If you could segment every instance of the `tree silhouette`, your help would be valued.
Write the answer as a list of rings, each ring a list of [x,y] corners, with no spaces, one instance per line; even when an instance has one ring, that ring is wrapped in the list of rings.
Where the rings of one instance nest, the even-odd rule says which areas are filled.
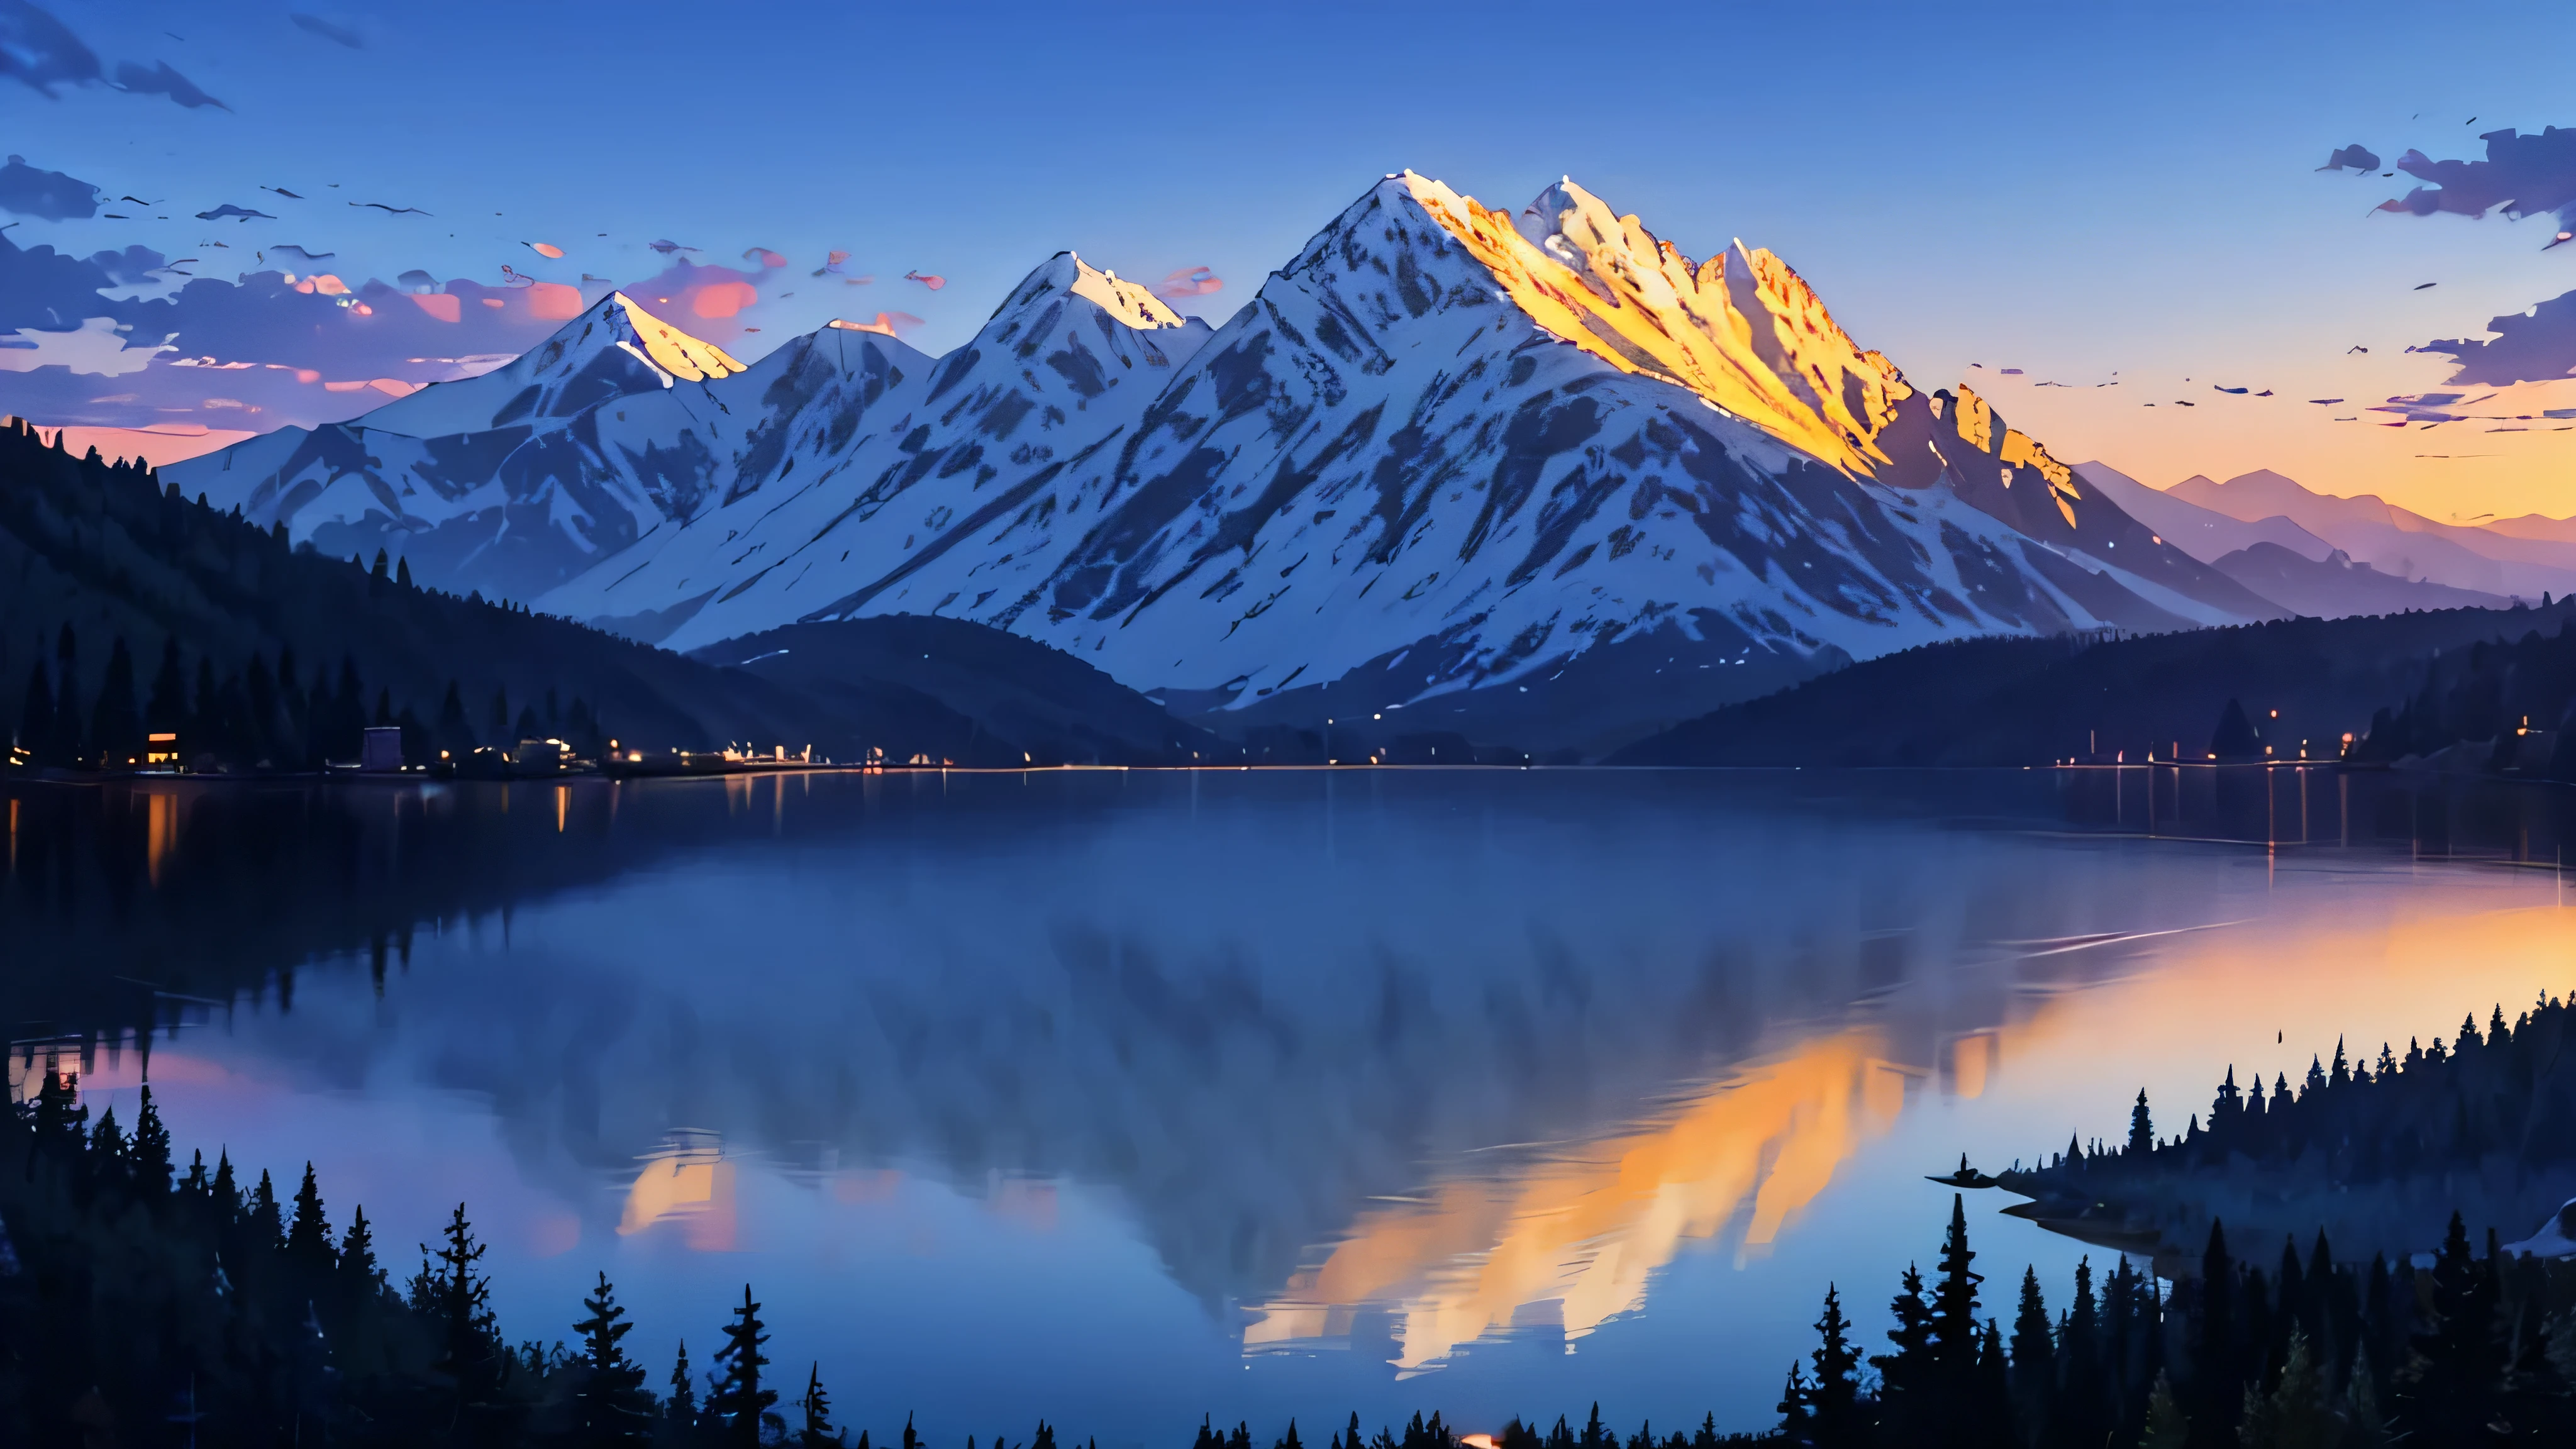
[[[143,743],[142,715],[137,696],[133,658],[122,635],[115,637],[91,719],[90,748],[100,753],[105,764],[117,768],[140,762]]]
[[[699,1412],[684,1338],[678,1344],[673,1371],[670,1377],[670,1393],[663,1399],[664,1418],[675,1436],[684,1438],[694,1431],[699,1421]],[[908,1420],[904,1449],[915,1449]]]
[[[646,1370],[627,1355],[620,1342],[634,1327],[615,1298],[615,1290],[603,1270],[591,1295],[582,1300],[586,1315],[572,1326],[580,1338],[580,1381],[575,1394],[576,1444],[586,1446],[617,1446],[638,1443],[650,1436],[652,1398],[643,1389]]]
[[[1869,1425],[1861,1403],[1860,1355],[1849,1337],[1850,1325],[1841,1308],[1837,1287],[1829,1283],[1821,1314],[1814,1326],[1821,1339],[1811,1356],[1814,1371],[1807,1398],[1809,1413],[1808,1431],[1818,1449],[1857,1449],[1868,1441]],[[1705,1427],[1713,1438],[1713,1421]]]
[[[308,1160],[300,1186],[294,1198],[294,1212],[285,1237],[285,1247],[290,1259],[304,1272],[317,1281],[329,1275],[336,1265],[323,1203],[312,1164]]]
[[[136,1124],[129,1148],[131,1179],[151,1198],[157,1199],[170,1191],[172,1166],[170,1135],[160,1116],[149,1083],[142,1086]]]
[[[801,1424],[796,1438],[800,1449],[824,1449],[828,1446],[840,1446],[842,1433],[831,1425],[829,1398],[819,1378],[819,1361],[815,1361],[809,1370],[809,1381],[806,1391],[799,1401]]]
[[[723,1422],[726,1441],[743,1449],[756,1449],[760,1443],[764,1418],[779,1400],[777,1392],[764,1386],[761,1372],[770,1362],[762,1351],[769,1339],[759,1315],[761,1304],[754,1300],[747,1283],[742,1304],[734,1312],[734,1321],[723,1328],[725,1342],[714,1357],[722,1372],[707,1402],[707,1411]]]
[[[434,1368],[452,1381],[461,1407],[485,1403],[498,1384],[502,1348],[490,1303],[490,1280],[476,1270],[488,1248],[475,1240],[462,1202],[442,1232],[442,1244],[433,1256],[424,1244],[424,1268],[413,1305],[439,1326],[441,1337]]]
[[[2494,1414],[2502,1366],[2492,1257],[2483,1265],[2472,1255],[2463,1219],[2454,1211],[2432,1268],[2429,1325],[2411,1338],[2412,1356],[2399,1372],[2398,1405],[2408,1427],[2442,1442],[2467,1442],[2479,1436]]]

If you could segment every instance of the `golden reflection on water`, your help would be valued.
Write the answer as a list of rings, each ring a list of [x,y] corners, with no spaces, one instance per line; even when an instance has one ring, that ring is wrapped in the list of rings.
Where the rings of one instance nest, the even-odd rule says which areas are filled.
[[[1889,1061],[1879,1029],[1859,1026],[1824,1036],[1708,1090],[1668,1124],[1538,1157],[1512,1171],[1444,1182],[1421,1199],[1367,1213],[1316,1270],[1298,1276],[1244,1333],[1247,1347],[1346,1333],[1354,1307],[1390,1300],[1400,1304],[1401,1369],[1418,1369],[1448,1356],[1457,1346],[1514,1323],[1522,1309],[1555,1302],[1565,1336],[1580,1337],[1611,1316],[1641,1306],[1651,1274],[1670,1260],[1683,1240],[1712,1238],[1742,1215],[1745,1249],[1764,1248],[1825,1185],[1857,1144],[1891,1126],[1918,1071]]]
[[[2299,1078],[2310,1053],[2346,1037],[2356,1059],[2375,1059],[2380,1042],[2453,1033],[2459,1013],[2502,1005],[2509,1019],[2540,992],[2576,988],[2576,913],[2556,901],[2556,880],[2444,870],[2440,880],[2404,875],[2315,892],[2273,917],[2212,930],[2160,933],[2124,974],[2090,989],[2052,989],[2040,960],[2075,948],[2025,942],[2027,983],[2010,1020],[1947,1035],[1927,1065],[1907,1064],[1878,1025],[1835,1026],[1699,1093],[1668,1120],[1597,1140],[1536,1151],[1498,1170],[1466,1168],[1410,1199],[1365,1212],[1317,1266],[1294,1276],[1243,1333],[1247,1350],[1348,1334],[1357,1309],[1384,1304],[1397,1318],[1399,1371],[1424,1372],[1472,1341],[1507,1328],[1558,1324],[1569,1341],[1643,1305],[1653,1276],[1689,1242],[1740,1231],[1738,1259],[1774,1244],[1862,1145],[1890,1130],[1918,1080],[1955,1102],[2002,1094],[2004,1115],[2064,1116],[2065,1101],[2124,1103],[2140,1075],[2161,1074],[2159,1127],[2176,1131],[2226,1064]]]
[[[147,822],[147,879],[155,888],[161,883],[164,863],[175,848],[178,834],[178,799],[175,793],[167,791],[150,791],[145,794]],[[12,800],[13,821],[16,802]]]
[[[617,1232],[628,1237],[663,1223],[678,1224],[688,1247],[701,1251],[732,1251],[739,1240],[735,1165],[723,1153],[720,1142],[710,1133],[675,1132],[665,1146],[650,1155],[628,1189]]]

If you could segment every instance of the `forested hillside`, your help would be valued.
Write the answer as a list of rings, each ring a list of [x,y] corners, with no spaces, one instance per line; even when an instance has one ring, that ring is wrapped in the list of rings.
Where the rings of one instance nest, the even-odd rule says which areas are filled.
[[[2543,608],[2445,610],[2326,621],[2305,619],[2138,637],[1991,638],[1931,645],[1869,661],[1683,724],[1621,752],[1612,763],[1636,765],[2029,765],[2085,755],[2167,758],[2206,752],[2229,701],[2239,699],[2278,758],[2338,756],[2343,734],[2368,735],[2376,713],[2438,688],[2424,709],[2440,716],[2415,734],[2447,744],[2442,730],[2486,730],[2530,712],[2534,726],[2556,722],[2576,688],[2576,637],[2558,643],[2576,605],[2561,601]],[[2481,681],[2455,701],[2444,681]],[[2504,661],[2535,661],[2504,681]]]
[[[380,554],[370,563],[326,557],[164,486],[147,467],[72,456],[17,422],[0,427],[0,726],[34,763],[68,768],[139,756],[148,731],[179,733],[182,759],[238,768],[302,769],[356,757],[363,727],[400,723],[415,762],[535,736],[560,736],[585,751],[612,737],[649,748],[707,748],[734,741],[857,759],[872,747],[899,761],[918,754],[965,763],[1020,764],[1037,750],[978,715],[995,690],[978,672],[1025,670],[1018,656],[965,665],[931,688],[846,670],[827,679],[808,669],[790,681],[696,660],[508,604],[416,587],[404,560]],[[1087,734],[1058,720],[1045,742],[1071,741],[1050,758],[1090,761]],[[1147,722],[1121,760],[1139,762],[1170,742]],[[1161,710],[1103,680],[1116,705],[1160,719]],[[826,626],[863,633],[900,627],[897,620]]]

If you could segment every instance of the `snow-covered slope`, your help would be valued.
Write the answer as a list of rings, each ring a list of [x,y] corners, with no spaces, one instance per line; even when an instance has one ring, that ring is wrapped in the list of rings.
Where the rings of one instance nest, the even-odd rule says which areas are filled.
[[[1214,334],[1066,253],[1032,273],[969,344],[934,364],[874,336],[872,360],[811,362],[834,332],[798,343],[810,359],[661,393],[696,408],[685,445],[670,418],[638,421],[634,398],[588,409],[597,440],[568,449],[642,522],[616,547],[594,526],[597,560],[538,605],[684,648],[801,621],[904,612],[971,618],[1064,648],[1218,726],[1334,727],[1347,746],[1410,731],[1590,752],[1852,658],[1966,633],[2178,627],[2274,615],[2275,609],[2130,518],[1971,391],[1926,392],[1844,334],[1803,281],[1775,256],[1741,246],[1697,264],[1569,181],[1510,216],[1409,172],[1372,187]]]
[[[446,587],[524,599],[569,578],[669,521],[685,520],[728,481],[738,452],[765,468],[754,442],[773,420],[764,409],[799,408],[821,389],[816,369],[858,376],[928,359],[889,338],[832,328],[790,345],[750,368],[614,293],[536,349],[493,373],[430,387],[350,422],[311,430],[287,429],[163,471],[186,492],[205,492],[328,552],[370,555],[380,547],[409,559],[415,573]]]

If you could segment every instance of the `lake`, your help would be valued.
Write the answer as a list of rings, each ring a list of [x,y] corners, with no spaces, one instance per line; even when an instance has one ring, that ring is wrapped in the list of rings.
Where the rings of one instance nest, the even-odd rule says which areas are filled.
[[[2166,1132],[2203,1110],[2223,1069],[2297,1075],[2341,1036],[2359,1056],[2576,984],[2576,927],[2558,875],[2568,792],[2360,773],[2135,769],[1924,773],[1405,770],[828,774],[614,784],[171,783],[9,787],[0,927],[13,1094],[58,1063],[127,1122],[147,1074],[178,1142],[292,1183],[311,1159],[336,1225],[363,1203],[395,1277],[460,1199],[488,1242],[502,1327],[512,1340],[565,1338],[597,1270],[618,1282],[658,1390],[681,1338],[701,1372],[746,1281],[766,1305],[782,1378],[818,1360],[843,1419],[888,1439],[912,1412],[933,1443],[1032,1429],[1177,1449],[1205,1416],[1318,1440],[1355,1410],[1370,1428],[1436,1407],[1467,1431],[1601,1406],[1618,1427],[1762,1426],[1832,1280],[1875,1343],[1901,1269],[1934,1258],[1951,1193],[1923,1179],[1967,1154],[1989,1168],[2123,1132],[2141,1087]],[[2061,1303],[2083,1247],[1996,1213],[2009,1198],[1968,1196],[1988,1312],[2005,1316],[2025,1262]]]

